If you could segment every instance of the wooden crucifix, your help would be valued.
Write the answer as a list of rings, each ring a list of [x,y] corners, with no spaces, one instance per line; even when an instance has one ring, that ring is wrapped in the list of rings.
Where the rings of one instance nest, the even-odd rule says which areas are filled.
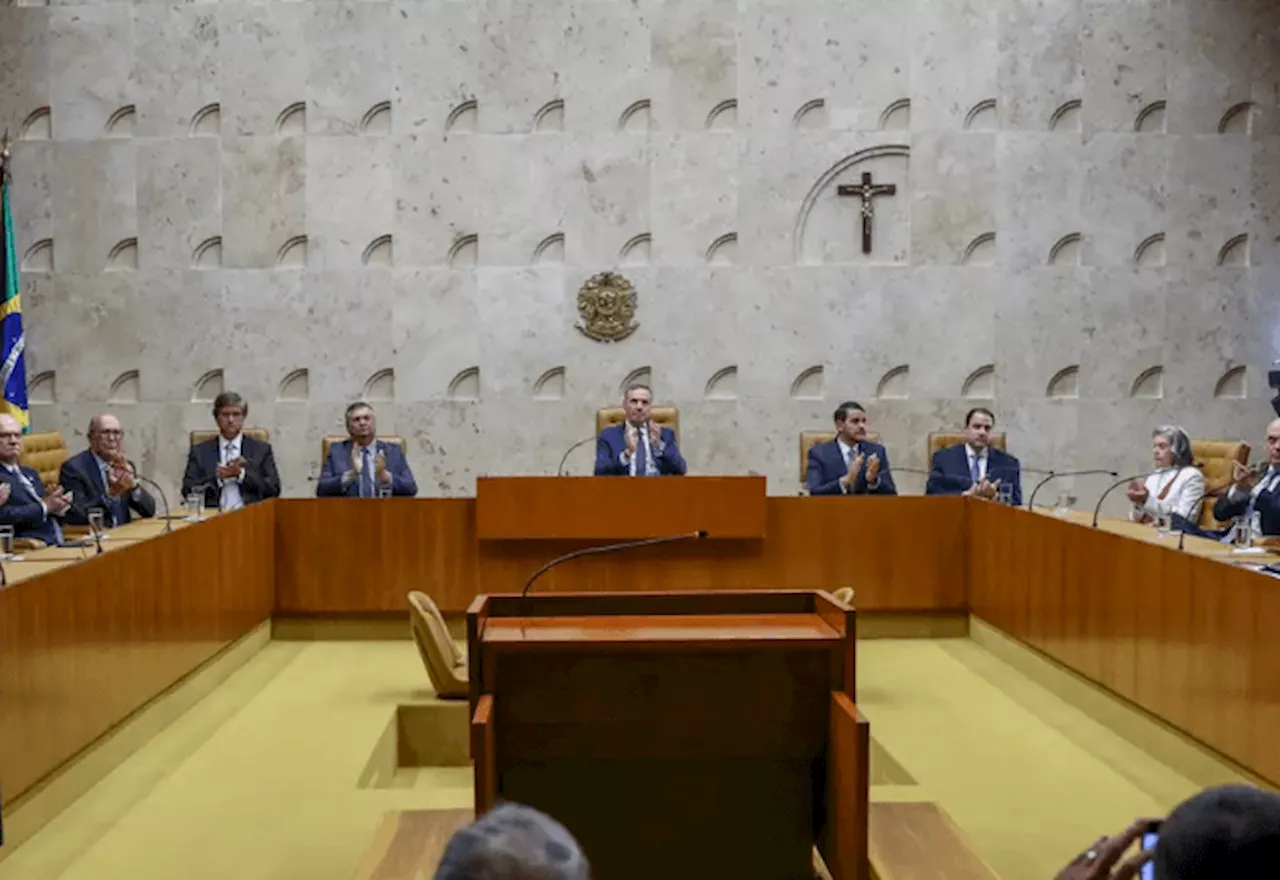
[[[871,172],[862,172],[860,185],[838,185],[837,190],[837,196],[852,196],[861,198],[862,236],[862,253],[867,254],[871,253],[872,237],[872,223],[874,215],[873,197],[879,195],[895,195],[897,186],[893,184],[873,184]]]

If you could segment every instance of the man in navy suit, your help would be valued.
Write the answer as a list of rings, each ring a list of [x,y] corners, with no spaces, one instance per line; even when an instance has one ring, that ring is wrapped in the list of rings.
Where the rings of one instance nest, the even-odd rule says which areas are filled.
[[[242,434],[248,410],[248,403],[237,393],[228,391],[218,395],[213,402],[213,413],[220,436],[191,446],[182,484],[182,498],[198,490],[204,494],[204,506],[224,511],[233,510],[280,495],[280,480],[275,464],[271,445]]]
[[[400,446],[376,439],[376,423],[373,408],[365,402],[355,402],[346,409],[345,418],[349,439],[332,445],[317,484],[317,497],[378,497],[388,489],[393,496],[416,496],[417,486]]]
[[[71,501],[60,485],[46,490],[37,472],[18,463],[22,447],[22,427],[12,415],[0,414],[0,524],[12,526],[16,538],[36,538],[50,545],[56,545],[62,542],[61,531],[56,519],[69,509]]]
[[[1011,488],[1011,504],[1021,506],[1020,464],[1017,458],[991,446],[989,440],[996,419],[989,409],[978,407],[967,412],[963,432],[964,442],[940,450],[934,455],[926,488],[926,495],[965,495],[989,499],[995,498],[1003,485]]]
[[[677,447],[674,431],[670,428],[660,427],[649,419],[652,397],[651,388],[642,384],[634,384],[627,388],[624,396],[625,422],[602,430],[597,441],[597,457],[594,471],[595,475],[643,476],[684,475],[688,468]]]
[[[1268,466],[1262,470],[1255,470],[1236,463],[1234,467],[1234,482],[1228,491],[1217,499],[1212,512],[1216,520],[1225,521],[1235,518],[1247,518],[1256,537],[1280,535],[1280,418],[1269,423],[1266,435],[1265,446]]]
[[[104,414],[91,418],[88,430],[89,448],[64,462],[59,475],[60,484],[72,494],[72,505],[65,518],[68,523],[87,524],[89,511],[100,508],[104,514],[104,523],[108,528],[131,522],[135,513],[144,518],[155,516],[155,500],[135,481],[136,467],[123,456],[123,429],[114,415]]]
[[[808,454],[806,481],[810,495],[896,495],[896,488],[893,482],[886,450],[883,446],[867,439],[868,418],[865,410],[858,402],[846,401],[835,410],[833,418],[836,430],[836,438],[830,442],[813,445]]]

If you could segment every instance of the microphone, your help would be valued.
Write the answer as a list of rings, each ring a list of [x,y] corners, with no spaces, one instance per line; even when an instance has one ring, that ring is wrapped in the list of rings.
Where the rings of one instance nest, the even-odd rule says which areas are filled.
[[[1115,489],[1132,481],[1142,480],[1147,476],[1146,472],[1118,480],[1109,486],[1101,496],[1096,504],[1092,520],[1092,527],[1097,528],[1102,505],[1108,495]]]
[[[528,579],[521,593],[521,598],[525,598],[536,580],[548,571],[562,563],[586,556],[690,540],[702,540],[709,536],[705,529],[673,535],[579,549],[555,558],[541,567]]]
[[[160,485],[153,480],[138,473],[133,473],[135,480],[139,480],[154,488],[160,496],[164,506],[164,515],[166,523],[165,533],[172,532],[172,522],[170,518],[170,509],[167,497]]]
[[[561,459],[557,471],[557,476],[566,476],[565,465],[570,454],[578,448],[590,442],[597,440],[597,434],[576,442],[567,449]]]
[[[1045,484],[1059,477],[1072,476],[1097,475],[1105,474],[1115,478],[1119,475],[1114,470],[1102,469],[1084,469],[1078,470],[1057,472],[1052,470],[1048,471],[1046,476],[1034,487],[1028,502],[1028,511],[1033,510],[1035,496]]]

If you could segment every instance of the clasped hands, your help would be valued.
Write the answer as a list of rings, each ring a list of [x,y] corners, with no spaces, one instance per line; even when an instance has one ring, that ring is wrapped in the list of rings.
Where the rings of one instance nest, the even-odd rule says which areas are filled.
[[[244,468],[245,460],[242,455],[234,460],[221,465],[216,468],[216,475],[219,480],[238,480]]]
[[[386,458],[384,453],[378,452],[374,458],[374,467],[375,479],[384,486],[392,483],[392,476],[386,466]],[[352,452],[352,466],[350,471],[353,480],[359,476],[363,469],[362,458],[358,447],[353,445]]]
[[[1135,480],[1128,483],[1126,490],[1126,494],[1129,500],[1136,505],[1141,505],[1145,503],[1150,493],[1143,484]]]
[[[43,501],[46,511],[51,515],[56,515],[64,512],[71,506],[72,494],[59,485],[47,489]],[[0,505],[6,504],[10,497],[12,490],[11,484],[3,481],[0,485]]]
[[[119,459],[109,464],[107,470],[107,487],[108,493],[111,497],[118,498],[127,494],[135,488],[136,482],[132,465],[123,459]]]
[[[634,456],[639,444],[639,429],[628,421],[626,428],[625,437],[628,457]],[[648,427],[650,446],[656,450],[661,444],[661,430],[657,423],[650,421]]]
[[[961,494],[968,496],[988,500],[992,500],[997,496],[1001,482],[1000,478],[989,482],[985,477],[973,484]]]
[[[869,457],[860,451],[851,459],[847,473],[839,479],[840,487],[846,491],[850,485],[855,484],[858,473],[862,470],[864,462],[866,466],[865,480],[867,484],[873,486],[878,483],[878,477],[881,464],[878,454],[872,453]]]

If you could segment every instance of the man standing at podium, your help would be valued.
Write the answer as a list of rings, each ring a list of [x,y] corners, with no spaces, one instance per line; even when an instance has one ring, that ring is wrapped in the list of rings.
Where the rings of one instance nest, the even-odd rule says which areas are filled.
[[[868,419],[864,408],[858,402],[846,401],[835,410],[833,417],[837,436],[831,441],[815,445],[809,450],[806,477],[809,495],[848,495],[865,494],[896,495],[896,488],[892,480],[886,449],[867,438]]]
[[[686,464],[677,447],[674,431],[670,428],[660,427],[650,419],[652,393],[648,385],[634,384],[628,387],[624,395],[625,418],[623,423],[604,429],[598,437],[595,475],[653,476],[666,475],[685,475]]]

